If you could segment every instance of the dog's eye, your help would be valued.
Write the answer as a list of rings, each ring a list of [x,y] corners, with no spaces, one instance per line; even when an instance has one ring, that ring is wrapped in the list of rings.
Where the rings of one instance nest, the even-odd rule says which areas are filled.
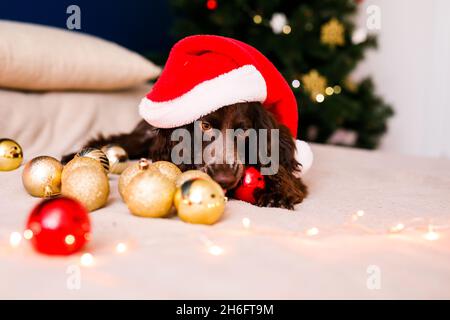
[[[212,130],[212,128],[211,124],[205,121],[202,121],[201,123],[201,127],[203,131],[209,131],[211,128]]]

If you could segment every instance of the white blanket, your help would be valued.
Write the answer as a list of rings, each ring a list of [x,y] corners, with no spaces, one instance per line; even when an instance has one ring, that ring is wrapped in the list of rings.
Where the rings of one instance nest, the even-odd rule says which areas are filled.
[[[148,219],[131,216],[117,193],[117,176],[111,176],[111,197],[106,207],[92,213],[93,240],[84,251],[94,255],[94,265],[78,269],[81,254],[65,257],[50,257],[38,254],[24,241],[15,249],[9,245],[10,232],[23,230],[28,213],[39,200],[28,195],[22,187],[20,169],[10,172],[0,172],[0,298],[170,298],[290,299],[305,298],[450,298],[450,235],[447,229],[450,222],[450,161],[408,157],[326,146],[314,145],[315,163],[305,179],[311,194],[294,212],[281,209],[260,208],[238,201],[229,201],[223,219],[214,226],[189,225],[174,217],[167,219]],[[22,144],[27,159],[40,155],[57,156],[80,147],[86,139],[99,132],[110,133],[129,130],[138,122],[137,105],[149,87],[143,87],[130,91],[115,93],[58,93],[32,94],[0,90],[0,136],[13,138]],[[423,239],[428,223],[436,225],[440,238],[434,242]],[[390,235],[385,231],[401,221],[408,229],[398,235]],[[128,250],[121,254],[115,253],[115,246],[120,242],[126,243]],[[214,244],[224,250],[221,255],[212,255],[209,250]],[[364,210],[365,215],[353,223],[351,217],[359,210]],[[243,229],[242,220],[245,216],[251,220],[250,229]],[[307,236],[306,232],[313,227],[318,228],[318,236]],[[81,287],[76,286],[78,275]]]

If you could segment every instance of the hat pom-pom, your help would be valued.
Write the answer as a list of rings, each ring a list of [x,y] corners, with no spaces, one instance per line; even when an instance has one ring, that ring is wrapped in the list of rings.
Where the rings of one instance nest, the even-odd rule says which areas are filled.
[[[309,144],[304,141],[300,140],[295,140],[296,150],[295,154],[295,158],[301,165],[300,171],[296,172],[295,175],[299,177],[303,175],[309,170],[312,165],[313,161],[313,154]]]

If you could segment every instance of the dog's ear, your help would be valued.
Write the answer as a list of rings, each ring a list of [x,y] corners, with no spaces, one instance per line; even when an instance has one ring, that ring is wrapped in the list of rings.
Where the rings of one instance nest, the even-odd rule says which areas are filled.
[[[275,129],[279,129],[279,153],[280,165],[284,167],[288,172],[292,172],[297,171],[301,168],[299,163],[295,158],[295,152],[296,148],[294,140],[291,134],[289,129],[285,126],[279,123],[272,114],[268,111],[259,103],[251,103],[252,114],[252,118],[254,122],[254,129],[269,129],[267,130]]]

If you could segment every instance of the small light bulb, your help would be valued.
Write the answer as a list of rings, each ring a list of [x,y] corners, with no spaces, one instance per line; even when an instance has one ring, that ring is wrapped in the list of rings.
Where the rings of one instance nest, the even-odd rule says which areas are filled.
[[[341,92],[341,87],[339,85],[335,85],[333,89],[335,94],[340,94]]]
[[[251,220],[248,218],[246,217],[242,219],[242,223],[244,228],[247,229],[249,229],[251,224]]]
[[[28,229],[24,231],[23,236],[24,239],[29,240],[33,237],[33,231],[29,229]]]
[[[306,235],[309,236],[314,236],[318,234],[319,234],[319,229],[315,227],[311,228],[306,231]]]
[[[292,87],[295,88],[299,88],[300,86],[300,81],[296,79],[292,81]]]
[[[75,237],[72,235],[70,234],[66,236],[65,239],[65,243],[68,245],[73,245],[75,242]]]
[[[291,27],[288,25],[284,25],[286,26],[283,26],[282,32],[287,35],[288,34],[292,33],[291,32]]]
[[[213,245],[208,248],[209,253],[215,256],[219,256],[219,255],[223,254],[224,250],[220,246],[214,245]]]
[[[364,210],[358,210],[356,213],[357,216],[359,217],[363,217],[365,213]]]
[[[392,233],[396,233],[401,232],[405,228],[404,224],[400,223],[398,223],[398,224],[392,227],[391,227],[389,231]]]
[[[127,249],[127,247],[125,243],[118,243],[116,246],[116,252],[119,253],[124,253]]]
[[[13,247],[18,247],[20,244],[22,239],[22,235],[18,232],[12,232],[10,235],[10,245]]]
[[[254,14],[253,21],[255,24],[260,24],[262,21],[262,16],[258,14],[256,14],[255,16]]]
[[[316,100],[318,103],[322,103],[323,102],[325,97],[324,96],[323,94],[317,94],[316,96]]]
[[[327,87],[325,91],[326,94],[330,96],[331,95],[334,93],[334,89],[331,87]]]
[[[434,231],[432,226],[430,225],[429,224],[428,230],[429,231],[422,236],[427,240],[432,241],[438,240],[440,236],[438,235],[440,234]]]
[[[85,253],[81,256],[80,261],[81,265],[84,266],[89,266],[93,265],[94,261],[94,257],[89,253]]]

